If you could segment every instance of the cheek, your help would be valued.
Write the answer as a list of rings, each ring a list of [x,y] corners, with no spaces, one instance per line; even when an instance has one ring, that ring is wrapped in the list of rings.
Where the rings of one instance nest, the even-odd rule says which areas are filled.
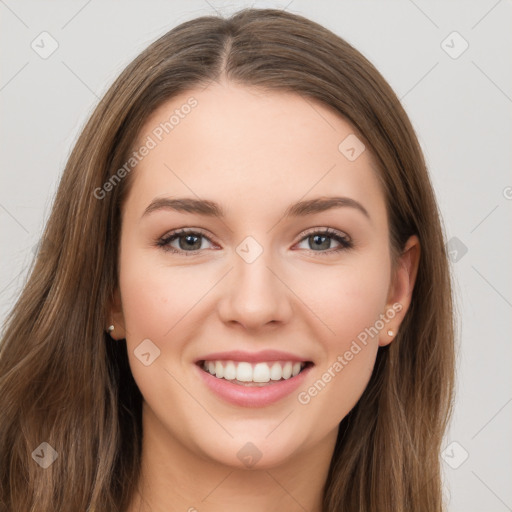
[[[127,341],[133,343],[146,338],[161,340],[184,316],[200,298],[205,291],[197,288],[201,283],[194,277],[194,273],[185,267],[176,267],[171,270],[154,259],[134,254],[134,256],[126,256],[121,263],[121,273],[120,284],[123,307],[123,312],[127,334]]]
[[[308,287],[309,292],[306,301],[319,316],[325,328],[319,327],[317,331],[317,341],[322,344],[323,356],[316,368],[314,377],[308,385],[300,390],[297,397],[299,403],[311,415],[323,418],[325,429],[334,428],[351,410],[364,392],[372,373],[378,349],[378,338],[382,327],[379,315],[384,314],[389,282],[389,276],[385,262],[379,261],[372,264],[323,269],[310,279],[316,285]],[[306,288],[302,288],[302,292],[306,294]]]
[[[197,288],[200,283],[194,276],[194,271],[186,271],[186,267],[175,267],[171,269],[142,251],[134,249],[121,257],[120,286],[128,352],[132,374],[145,399],[151,404],[161,404],[169,402],[179,403],[181,390],[174,379],[173,360],[181,354],[184,342],[180,341],[180,336],[176,336],[178,330],[191,329],[188,315],[205,291]],[[149,364],[145,365],[144,360],[138,358],[149,352]]]
[[[334,350],[341,350],[362,332],[374,325],[380,314],[384,313],[389,283],[389,272],[385,261],[374,261],[370,264],[361,263],[339,266],[319,266],[300,275],[308,275],[307,280],[297,276],[294,288],[297,294],[315,315],[319,325],[317,333],[321,334],[320,339],[324,341],[325,347],[329,353]],[[322,323],[324,328],[320,329]]]

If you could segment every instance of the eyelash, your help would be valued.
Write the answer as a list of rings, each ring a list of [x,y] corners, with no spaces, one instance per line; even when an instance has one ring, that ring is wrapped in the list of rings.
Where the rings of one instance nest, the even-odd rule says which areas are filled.
[[[340,243],[340,248],[323,251],[319,251],[307,250],[307,252],[324,255],[329,255],[353,248],[353,243],[348,237],[343,235],[339,232],[331,228],[319,229],[315,228],[304,233],[298,243],[313,235],[322,235],[331,238]],[[195,255],[199,253],[202,249],[191,251],[178,250],[170,246],[170,243],[181,236],[188,235],[198,235],[208,240],[213,243],[207,236],[200,231],[189,229],[180,229],[172,232],[159,239],[156,244],[159,247],[164,251],[187,256]]]

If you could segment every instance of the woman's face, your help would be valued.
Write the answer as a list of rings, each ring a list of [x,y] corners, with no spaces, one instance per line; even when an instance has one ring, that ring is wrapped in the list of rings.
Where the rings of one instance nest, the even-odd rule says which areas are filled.
[[[133,184],[123,208],[119,275],[121,308],[114,314],[116,338],[126,337],[131,370],[144,399],[145,428],[162,439],[204,459],[234,466],[270,467],[322,446],[333,446],[339,424],[360,398],[372,373],[378,347],[391,342],[408,305],[410,286],[403,271],[393,280],[385,200],[369,153],[355,136],[351,125],[319,103],[291,93],[270,93],[226,83],[214,84],[179,95],[159,108],[146,123],[135,146],[138,163],[133,171]],[[175,236],[174,230],[187,230]]]

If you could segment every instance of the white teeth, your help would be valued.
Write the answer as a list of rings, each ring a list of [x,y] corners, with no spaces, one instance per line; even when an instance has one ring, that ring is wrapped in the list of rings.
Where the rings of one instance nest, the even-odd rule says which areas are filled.
[[[235,365],[232,361],[228,361],[225,367],[224,368],[224,373],[223,378],[227,379],[228,380],[234,380],[236,377],[236,369]]]
[[[282,375],[283,379],[288,379],[291,377],[292,373],[292,364],[291,362],[287,362],[284,366]]]
[[[286,380],[299,374],[304,367],[306,363],[288,361],[276,362],[261,362],[257,363],[226,361],[204,361],[202,366],[204,370],[217,377],[240,382],[268,383],[270,381]]]
[[[280,364],[278,363],[274,363],[271,368],[270,371],[270,376],[271,380],[280,380],[282,377],[282,368]]]
[[[253,373],[252,380],[255,382],[265,383],[270,381],[270,370],[268,364],[264,363],[257,363],[253,369]]]
[[[219,361],[218,360],[215,364],[215,374],[218,378],[222,378],[224,375],[224,369],[221,362]]]
[[[252,373],[253,373],[251,364],[246,362],[241,362],[237,365],[236,374],[236,380],[243,382],[248,382],[252,381]]]

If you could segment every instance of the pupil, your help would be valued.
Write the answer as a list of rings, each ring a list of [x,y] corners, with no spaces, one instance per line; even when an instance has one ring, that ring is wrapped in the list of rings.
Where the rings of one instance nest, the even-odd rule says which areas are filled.
[[[330,245],[329,241],[329,237],[321,235],[314,235],[309,239],[313,239],[315,245],[316,244],[322,246],[321,248],[325,249],[329,249],[329,245]],[[325,241],[323,242],[318,242],[319,239],[323,239]]]
[[[185,236],[180,238],[180,240],[185,237],[186,243],[186,247],[184,248],[195,249],[200,249],[200,247],[201,243],[199,241],[199,246],[194,248],[194,244],[198,244],[197,240],[199,240],[199,237],[194,235],[185,235]],[[195,243],[193,239],[196,239]],[[185,247],[181,247],[182,249]]]

